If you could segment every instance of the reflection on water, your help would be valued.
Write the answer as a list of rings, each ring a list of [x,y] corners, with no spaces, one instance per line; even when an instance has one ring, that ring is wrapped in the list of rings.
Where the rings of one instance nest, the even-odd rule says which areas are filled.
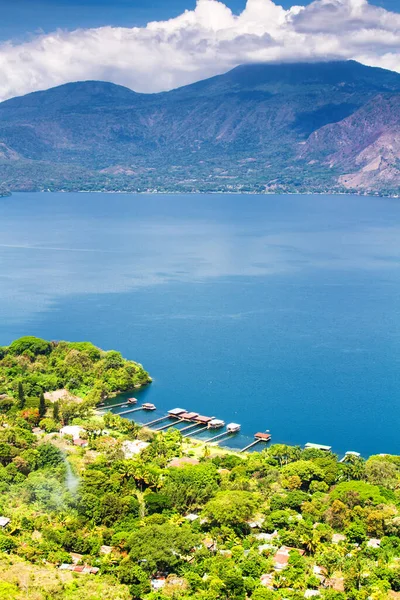
[[[338,450],[398,451],[395,432],[400,416],[396,400],[399,381],[399,317],[400,205],[398,200],[341,196],[147,196],[99,194],[18,194],[0,200],[0,343],[8,343],[16,336],[29,333],[55,339],[90,339],[104,347],[115,348],[145,364],[156,381],[146,394],[162,411],[177,405],[240,422],[246,436],[260,429],[271,429],[275,441],[332,443]]]

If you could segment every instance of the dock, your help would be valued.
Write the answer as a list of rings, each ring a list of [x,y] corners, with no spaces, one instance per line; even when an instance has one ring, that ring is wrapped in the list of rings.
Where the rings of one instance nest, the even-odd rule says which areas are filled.
[[[201,424],[199,423],[191,423],[191,424],[184,427],[179,430],[182,432],[184,432],[195,428],[200,427]],[[206,429],[207,429],[207,426],[203,426],[202,425],[201,430]]]
[[[240,425],[236,423],[231,423],[227,425],[226,431],[223,432],[205,440],[205,443],[214,442],[218,440],[218,441],[227,436],[233,435],[240,432]]]
[[[186,438],[191,436],[195,434],[197,434],[203,431],[207,430],[207,426],[202,426],[202,427],[193,432],[191,431],[188,433],[184,433],[186,434],[182,435],[182,438]],[[199,440],[197,441],[201,441],[203,440]]]
[[[181,423],[185,421],[182,419],[174,422],[170,422],[160,427],[158,427],[154,430],[158,432],[166,429],[175,427],[178,423]]]
[[[142,405],[142,406],[131,409],[117,413],[119,416],[131,413],[136,412],[143,410],[154,410],[156,409],[155,405],[147,403],[146,403]]]
[[[118,412],[116,416],[120,416],[131,413],[136,412],[143,410],[145,410],[141,407],[136,407],[136,408],[127,410],[119,413]]]
[[[260,432],[256,433],[254,437],[256,439],[255,440],[242,449],[241,448],[240,452],[244,452],[249,450],[249,449],[262,442],[266,443],[270,441],[272,436],[271,435],[268,431],[264,433]]]
[[[165,416],[158,418],[147,423],[145,423],[142,425],[146,427],[154,425],[163,421],[171,417],[168,416],[170,415],[165,415]]]
[[[105,406],[106,405],[96,407],[100,410],[110,410],[119,407],[124,406],[128,406],[128,402],[126,400],[125,402],[117,404]]]

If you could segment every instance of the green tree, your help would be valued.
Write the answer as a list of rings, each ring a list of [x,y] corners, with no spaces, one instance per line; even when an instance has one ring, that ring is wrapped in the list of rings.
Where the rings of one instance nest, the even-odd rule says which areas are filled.
[[[258,504],[258,499],[256,494],[245,491],[236,490],[218,492],[215,497],[206,504],[204,508],[204,515],[208,517],[211,521],[220,525],[235,526],[242,525],[254,515]]]
[[[170,571],[184,562],[198,544],[201,538],[198,534],[194,534],[188,525],[184,525],[180,527],[176,525],[166,523],[161,525],[149,525],[142,530],[139,530],[131,535],[128,541],[128,545],[130,548],[130,556],[134,561],[139,562],[146,571],[152,573],[156,570],[163,570]]]
[[[59,421],[59,404],[58,402],[54,402],[53,407],[53,418],[56,422]]]
[[[22,382],[19,382],[18,385],[18,406],[21,411],[25,406],[26,401]]]
[[[41,419],[45,416],[46,412],[46,405],[44,396],[43,392],[41,392],[39,400],[39,415]]]

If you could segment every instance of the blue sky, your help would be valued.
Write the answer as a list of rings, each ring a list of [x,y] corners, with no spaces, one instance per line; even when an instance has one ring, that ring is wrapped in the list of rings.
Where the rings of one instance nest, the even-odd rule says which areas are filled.
[[[142,26],[152,20],[163,20],[177,16],[186,9],[193,9],[195,5],[195,0],[0,0],[0,39],[23,39],[28,35],[39,30],[50,32],[58,28],[72,29],[97,27],[106,25],[127,26]],[[396,12],[400,11],[400,0],[370,0],[370,3]],[[234,12],[239,13],[245,7],[245,0],[225,0],[225,2]],[[294,4],[301,5],[309,4],[310,0],[276,0],[276,3],[288,8]]]

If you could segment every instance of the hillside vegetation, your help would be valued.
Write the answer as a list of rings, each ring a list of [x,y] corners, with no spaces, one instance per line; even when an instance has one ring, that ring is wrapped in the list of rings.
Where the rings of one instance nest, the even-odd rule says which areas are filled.
[[[119,352],[113,351],[105,352],[87,342],[51,342],[33,337],[25,337],[17,340],[7,347],[0,347],[0,407],[13,410],[22,409],[33,423],[38,421],[44,408],[40,406],[40,398],[47,392],[58,390],[66,390],[57,403],[63,422],[67,423],[74,414],[87,414],[90,409],[110,394],[120,391],[127,391],[150,383],[151,379],[141,365],[124,359]]]
[[[329,600],[389,600],[400,590],[400,456],[379,455],[366,460],[353,455],[341,464],[335,454],[275,444],[259,453],[241,454],[185,440],[178,430],[155,433],[111,413],[100,416],[90,412],[71,415],[69,422],[81,427],[80,440],[85,446],[57,433],[63,422],[57,405],[46,401],[39,429],[32,430],[32,417],[20,403],[20,383],[30,390],[45,389],[44,379],[32,379],[27,365],[47,365],[42,375],[58,377],[57,384],[67,385],[68,356],[84,356],[105,383],[114,380],[103,371],[117,373],[130,365],[115,353],[103,353],[90,344],[51,344],[35,338],[22,338],[1,351],[2,386],[10,396],[0,412],[0,516],[5,518],[0,525],[0,599],[9,600],[129,600],[300,600],[314,596]],[[107,356],[118,357],[120,367],[107,365]],[[126,446],[139,448],[136,454],[128,458]],[[74,391],[90,385],[85,380]]]
[[[204,191],[278,192],[297,191],[338,191],[355,190],[363,192],[398,193],[400,185],[400,108],[400,74],[366,66],[353,61],[320,63],[242,65],[225,74],[165,93],[155,94],[138,94],[126,88],[109,83],[92,81],[72,83],[48,90],[9,100],[0,104],[0,180],[13,190],[53,190]]]

